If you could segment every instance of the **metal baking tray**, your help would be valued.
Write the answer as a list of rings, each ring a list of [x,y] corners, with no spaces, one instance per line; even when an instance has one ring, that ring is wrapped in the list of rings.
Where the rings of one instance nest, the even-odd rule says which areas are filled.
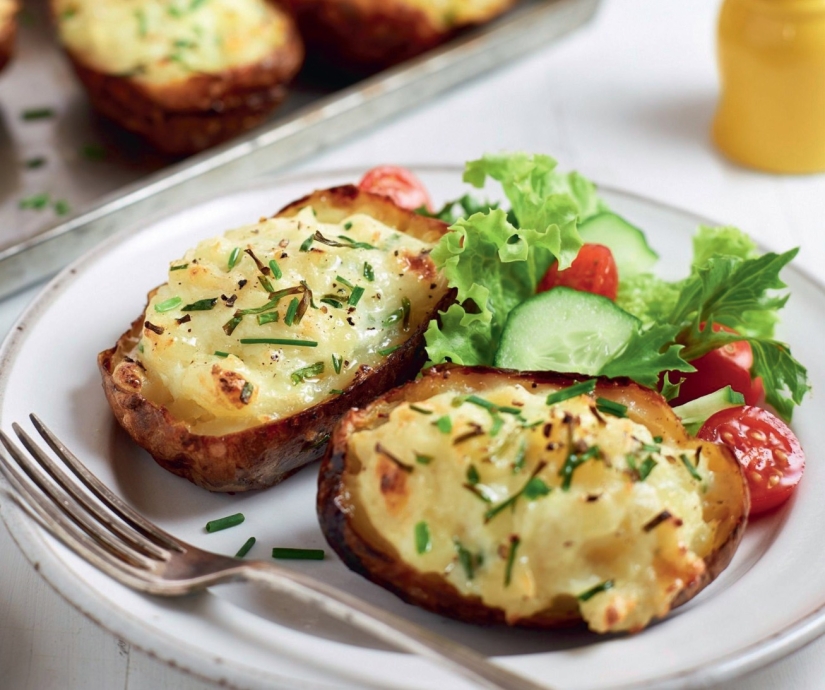
[[[214,196],[231,184],[282,168],[481,74],[540,47],[582,25],[594,14],[600,0],[525,0],[505,16],[406,63],[355,83],[330,83],[319,71],[303,70],[286,101],[268,124],[232,141],[183,160],[171,160],[149,150],[141,141],[94,116],[54,39],[45,0],[31,0],[21,15],[18,54],[9,69],[0,77],[0,299],[54,273],[120,227],[168,208]],[[47,117],[26,119],[25,112],[39,109]],[[23,199],[29,199],[38,208],[20,208]]]

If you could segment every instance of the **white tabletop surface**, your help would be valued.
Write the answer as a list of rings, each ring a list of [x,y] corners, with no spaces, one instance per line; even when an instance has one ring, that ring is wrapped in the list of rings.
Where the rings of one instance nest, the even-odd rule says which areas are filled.
[[[314,170],[386,163],[459,163],[488,151],[511,149],[548,153],[595,180],[661,200],[746,229],[768,247],[779,249],[802,245],[799,263],[813,275],[824,277],[825,176],[779,177],[749,172],[729,164],[713,148],[707,136],[718,92],[714,57],[714,32],[719,0],[606,0],[596,21],[557,44],[442,97],[305,163],[301,168]],[[145,655],[96,626],[54,593],[34,572],[0,524],[0,687],[9,690],[66,690],[123,688],[127,690],[202,690],[218,687],[183,674]],[[720,685],[720,690],[825,689],[825,637],[787,658],[746,677]],[[36,291],[31,290],[0,303],[0,335],[4,335]]]

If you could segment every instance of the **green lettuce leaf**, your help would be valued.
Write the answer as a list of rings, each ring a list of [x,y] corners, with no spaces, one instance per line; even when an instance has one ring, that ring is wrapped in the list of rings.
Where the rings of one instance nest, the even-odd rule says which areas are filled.
[[[755,242],[747,234],[736,228],[731,226],[712,227],[708,226],[700,226],[693,239],[693,248],[694,254],[693,267],[697,268],[705,264],[708,259],[718,255],[731,256],[743,259],[751,259],[760,256]]]
[[[650,273],[643,273],[630,276],[620,281],[616,302],[618,306],[640,319],[643,323],[651,325],[660,322],[671,313],[679,297],[682,282],[668,282]]]

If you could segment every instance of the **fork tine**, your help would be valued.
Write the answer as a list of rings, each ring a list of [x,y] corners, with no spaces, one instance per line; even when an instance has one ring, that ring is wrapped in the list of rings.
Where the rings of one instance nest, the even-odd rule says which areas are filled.
[[[43,473],[37,469],[31,459],[17,447],[11,439],[4,432],[0,430],[0,440],[9,454],[53,504],[59,507],[64,514],[109,552],[134,566],[150,570],[152,562],[144,556],[130,549],[124,542],[115,539],[107,532],[101,529],[102,525],[92,521],[87,513],[75,503],[69,495],[55,484],[47,480]],[[37,503],[42,507],[47,508],[42,498]],[[34,498],[33,494],[29,491],[29,497]],[[50,512],[52,519],[57,519]]]
[[[94,475],[83,464],[54,434],[35,414],[29,414],[30,418],[37,431],[56,454],[97,497],[106,507],[119,516],[137,530],[146,536],[154,539],[164,547],[181,552],[185,551],[173,537],[144,518],[133,510],[114,494]]]
[[[164,561],[169,559],[168,551],[161,549],[137,531],[119,521],[114,520],[112,516],[104,511],[84,492],[78,487],[77,483],[70,480],[67,475],[28,435],[17,423],[13,423],[12,427],[23,445],[41,466],[52,478],[58,484],[101,523],[105,527],[132,547],[147,556]]]
[[[73,524],[48,500],[44,501],[8,459],[6,454],[0,451],[0,472],[15,492],[12,496],[22,508],[43,527],[70,549],[103,571],[128,584],[145,589],[141,568],[130,565],[118,556],[113,555]]]

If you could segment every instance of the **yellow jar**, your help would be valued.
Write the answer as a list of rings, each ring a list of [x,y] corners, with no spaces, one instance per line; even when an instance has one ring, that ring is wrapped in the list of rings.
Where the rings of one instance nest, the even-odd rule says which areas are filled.
[[[720,13],[718,32],[718,54],[721,84],[720,100],[713,127],[713,137],[721,151],[736,162],[766,171],[788,173],[807,173],[825,170],[825,0],[725,0]]]

